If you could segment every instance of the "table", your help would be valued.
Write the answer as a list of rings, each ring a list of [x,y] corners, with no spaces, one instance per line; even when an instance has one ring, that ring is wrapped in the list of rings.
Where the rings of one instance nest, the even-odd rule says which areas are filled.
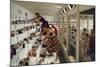
[[[56,52],[53,53],[53,56],[50,56],[50,57],[46,56],[44,62],[41,63],[39,63],[40,60],[41,59],[40,54],[42,49],[44,49],[44,48],[42,48],[42,44],[38,44],[40,46],[37,48],[37,51],[36,51],[36,57],[30,57],[30,60],[29,60],[29,65],[36,65],[36,64],[49,64],[53,62],[53,63],[60,63],[59,59],[56,60]],[[13,61],[11,62],[12,63],[12,67],[14,65],[15,66],[15,65],[18,65],[19,62],[21,59],[23,59],[23,58],[27,58],[27,54],[29,50],[31,50],[32,46],[34,46],[35,42],[36,41],[37,37],[35,37],[33,38],[33,41],[31,40],[29,44],[25,44],[26,47],[19,52],[18,55],[16,55],[16,58],[13,59]],[[15,61],[15,62],[14,61]],[[14,63],[13,62],[14,62]]]

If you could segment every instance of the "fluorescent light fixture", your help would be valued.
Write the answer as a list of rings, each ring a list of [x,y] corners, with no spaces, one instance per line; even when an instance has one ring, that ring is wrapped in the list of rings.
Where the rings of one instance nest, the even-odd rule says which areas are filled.
[[[62,14],[61,10],[60,12],[60,16]]]
[[[67,8],[64,8],[64,12],[67,12]]]
[[[61,14],[63,14],[63,11],[61,11]]]
[[[71,6],[69,5],[68,6],[68,7],[71,11]]]

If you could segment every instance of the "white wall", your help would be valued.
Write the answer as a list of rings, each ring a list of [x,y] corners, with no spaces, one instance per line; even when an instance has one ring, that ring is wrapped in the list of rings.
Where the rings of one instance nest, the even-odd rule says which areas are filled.
[[[42,16],[47,20],[49,24],[54,24],[54,21],[58,21],[57,17],[56,16],[52,16],[44,15]]]
[[[93,29],[93,18],[88,18],[88,22],[87,19],[80,19],[80,30],[82,33],[83,28],[87,28],[90,33],[91,29]],[[73,24],[76,28],[76,24],[77,20],[75,19],[70,19],[70,23],[71,21],[70,25],[73,26]],[[87,26],[87,21],[88,23],[88,29]]]
[[[11,9],[10,13],[11,17],[10,16],[11,22],[17,20],[22,20],[32,19],[33,17],[33,16],[32,12],[29,11],[18,4],[15,3],[11,1],[11,7],[10,11]],[[20,35],[16,35],[15,37],[11,37],[11,44],[17,44],[15,43],[19,42],[19,40],[24,40],[22,39],[26,37],[30,34],[26,33],[24,33]],[[30,25],[33,25],[31,24],[14,24],[12,25],[11,23],[11,29],[10,27],[11,31],[17,31],[15,30],[20,29]],[[27,13],[27,19],[26,18],[25,13]],[[27,36],[24,35],[28,34],[27,35]]]
[[[25,20],[25,13],[29,14],[28,15],[28,19],[31,19],[33,17],[33,13],[29,11],[21,6],[11,1],[11,7],[10,11],[11,9],[10,13],[11,17],[11,21],[14,20]]]
[[[88,19],[81,20],[80,23],[80,29],[82,32],[83,28],[87,28],[87,23],[88,22],[88,31],[90,32],[92,28],[93,30],[93,19],[91,18],[89,18],[88,21],[86,20]]]
[[[11,21],[16,20],[25,20],[25,13],[29,14],[28,15],[28,19],[32,19],[34,16],[34,12],[32,12],[26,9],[18,4],[16,4],[16,3],[11,1],[11,10],[10,8],[11,12],[10,10],[11,14],[10,12],[11,17]],[[56,16],[48,15],[43,15],[44,18],[48,21],[57,21],[57,17]]]
[[[53,21],[53,16],[43,15],[44,18],[48,21]]]

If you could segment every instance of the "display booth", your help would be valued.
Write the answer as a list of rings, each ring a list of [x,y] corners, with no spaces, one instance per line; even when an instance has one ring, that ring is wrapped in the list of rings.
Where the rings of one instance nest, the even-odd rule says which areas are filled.
[[[11,33],[11,52],[11,66],[25,66],[43,64],[53,64],[66,63],[83,62],[90,61],[94,61],[95,59],[95,6],[86,5],[68,4],[49,3],[34,2],[18,1],[11,1],[11,21],[10,25]],[[45,19],[46,21],[40,21],[41,17],[37,20],[33,20],[35,11],[36,12],[39,12],[41,15],[43,20]],[[42,26],[43,22],[45,25],[45,22],[48,22],[49,27],[47,28],[44,27],[42,30]],[[25,5],[26,4],[28,5]]]

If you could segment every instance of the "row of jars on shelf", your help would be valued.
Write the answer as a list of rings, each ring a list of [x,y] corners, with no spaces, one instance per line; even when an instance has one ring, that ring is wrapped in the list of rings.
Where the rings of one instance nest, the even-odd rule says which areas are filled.
[[[24,33],[24,32],[35,28],[34,27],[32,24],[31,26],[23,27],[25,28],[18,29],[15,31],[11,31],[11,37],[14,37],[15,35]]]
[[[29,20],[14,20],[16,21],[11,21],[11,24],[26,24],[33,23],[35,21]],[[59,22],[57,21],[47,21],[50,23],[57,24]]]
[[[12,21],[11,24],[25,24],[32,23],[32,21],[30,20],[14,20],[16,21]]]

